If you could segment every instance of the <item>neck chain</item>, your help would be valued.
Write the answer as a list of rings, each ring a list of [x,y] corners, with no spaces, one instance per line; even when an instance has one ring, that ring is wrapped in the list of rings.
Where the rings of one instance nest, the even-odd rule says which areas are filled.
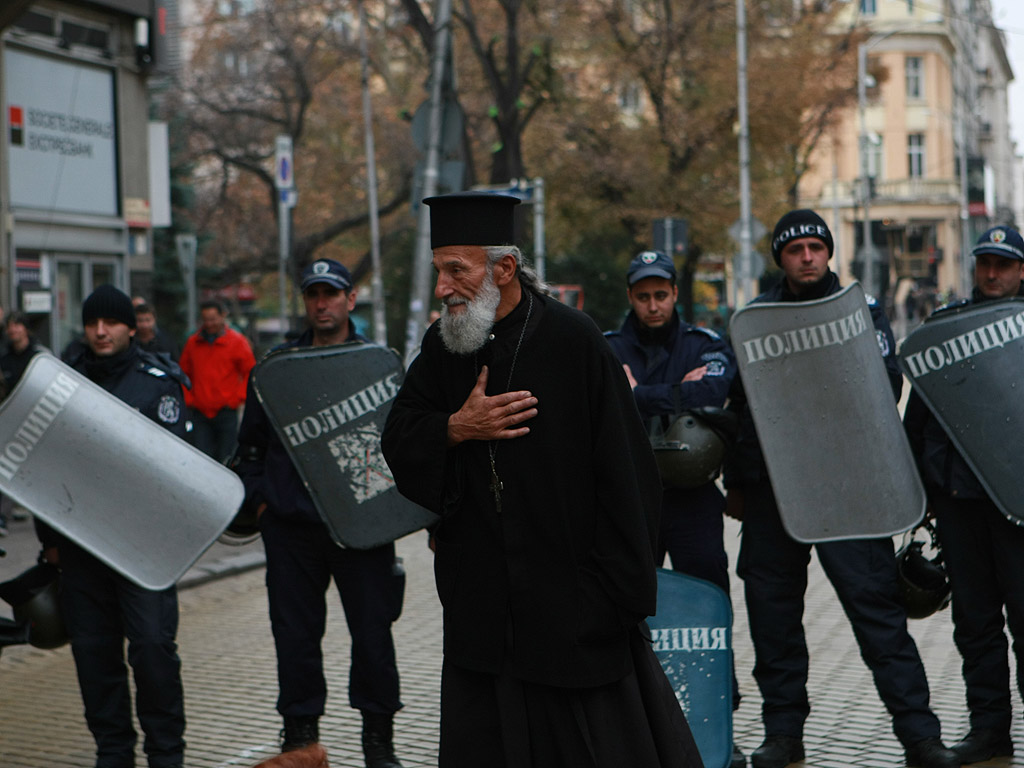
[[[488,442],[488,453],[492,476],[490,486],[495,498],[496,511],[500,514],[502,510],[501,503],[501,492],[504,486],[497,473],[495,459],[497,447],[497,441],[493,440]],[[528,301],[528,307],[521,331],[514,352],[506,386],[506,392],[510,391],[512,379],[519,353],[532,312],[533,302],[532,292],[527,291]],[[476,367],[476,355],[474,355],[474,367]]]

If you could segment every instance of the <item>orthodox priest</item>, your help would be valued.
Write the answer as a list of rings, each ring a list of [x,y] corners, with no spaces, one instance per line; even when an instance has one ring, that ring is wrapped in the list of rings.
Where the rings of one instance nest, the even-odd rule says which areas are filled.
[[[679,705],[646,639],[645,617],[655,612],[656,576],[654,561],[661,493],[658,471],[624,371],[590,318],[549,298],[513,243],[515,198],[487,193],[459,193],[429,198],[433,260],[442,315],[430,328],[394,402],[382,436],[382,448],[401,492],[442,518],[433,533],[436,583],[444,614],[444,659],[441,689],[440,768],[487,765],[508,768],[701,766],[701,761]]]

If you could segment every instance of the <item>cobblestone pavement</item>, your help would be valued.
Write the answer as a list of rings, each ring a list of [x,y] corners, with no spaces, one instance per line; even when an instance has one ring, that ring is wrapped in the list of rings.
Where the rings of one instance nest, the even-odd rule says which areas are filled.
[[[276,676],[258,543],[233,552],[217,544],[183,582],[179,639],[186,693],[188,764],[191,768],[247,767],[275,752],[280,721],[275,709]],[[805,620],[811,653],[810,692],[813,710],[805,734],[808,768],[889,768],[903,765],[903,755],[830,585],[813,561]],[[71,655],[67,646],[54,652],[16,646],[0,655],[0,767],[5,768],[91,768],[94,745],[84,724]],[[421,533],[397,542],[408,572],[405,610],[395,629],[405,708],[396,717],[396,749],[406,768],[436,765],[441,634],[440,611],[433,585],[430,556]],[[331,594],[328,632],[324,642],[330,699],[320,729],[332,766],[361,767],[358,712],[348,709],[346,691],[349,639],[339,601]],[[959,657],[952,642],[948,610],[928,619],[911,623],[931,681],[933,706],[942,720],[945,740],[954,741],[967,729]],[[735,719],[735,738],[747,754],[761,742],[760,700],[750,673],[753,661],[742,598],[742,583],[733,577],[736,664],[744,697]],[[1021,705],[1015,694],[1014,738],[1020,753],[1015,760],[991,761],[988,766],[1024,766],[1024,725],[1020,720]],[[10,563],[0,560],[0,578],[8,578],[35,555],[15,554],[13,536],[0,542],[11,549]],[[727,548],[734,563],[738,546],[738,525],[727,522]]]

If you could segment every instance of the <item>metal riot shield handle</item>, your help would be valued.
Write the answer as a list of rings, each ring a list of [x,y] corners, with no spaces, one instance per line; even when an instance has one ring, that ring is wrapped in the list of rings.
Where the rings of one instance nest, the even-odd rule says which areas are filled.
[[[394,351],[373,344],[351,343],[336,346],[288,348],[267,356],[253,371],[256,394],[334,541],[341,546],[362,549],[379,546],[433,523],[437,518],[433,513],[407,500],[399,492],[380,449],[380,436],[392,402],[405,376],[400,359]]]
[[[865,297],[859,284],[854,283],[835,294],[812,302],[754,303],[736,312],[729,326],[744,386],[784,528],[794,538],[805,543],[896,535],[914,526],[924,516],[926,497],[898,413]]]
[[[915,390],[944,430],[992,500],[1009,520],[1024,526],[1024,486],[1020,479],[1020,446],[1024,423],[1024,298],[1013,297],[939,312],[928,319],[905,339],[900,350],[900,365]]]
[[[0,490],[33,512],[36,516],[141,587],[157,590],[173,585],[225,529],[241,502],[245,491],[235,474],[133,409],[51,355],[42,352],[34,357],[15,389],[0,406]]]

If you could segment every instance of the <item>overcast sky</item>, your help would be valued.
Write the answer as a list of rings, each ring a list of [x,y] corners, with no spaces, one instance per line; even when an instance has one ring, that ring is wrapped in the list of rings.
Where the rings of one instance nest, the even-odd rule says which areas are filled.
[[[1024,2],[1020,0],[992,0],[994,21],[1005,33],[1007,51],[1014,73],[1015,79],[1010,85],[1010,94],[1011,132],[1017,143],[1017,153],[1024,153]]]

